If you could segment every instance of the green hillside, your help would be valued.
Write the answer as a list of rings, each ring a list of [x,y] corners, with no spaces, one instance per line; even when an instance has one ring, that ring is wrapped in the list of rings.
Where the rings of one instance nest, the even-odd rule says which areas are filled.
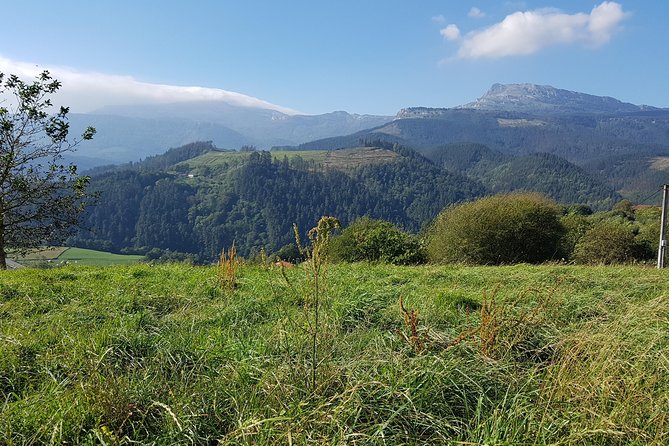
[[[93,172],[91,187],[100,192],[100,202],[87,210],[82,230],[67,242],[73,246],[115,252],[131,250],[143,254],[155,249],[192,254],[197,262],[210,262],[217,258],[222,247],[234,244],[242,256],[251,256],[263,249],[273,252],[294,241],[293,223],[304,232],[322,215],[334,215],[345,225],[362,216],[385,219],[416,233],[447,205],[485,195],[485,187],[476,180],[441,168],[428,159],[411,150],[397,146],[366,146],[334,151],[284,152],[236,152],[215,150],[210,143],[198,143],[171,150],[161,157],[154,157],[144,162]]]
[[[92,265],[122,265],[136,263],[143,260],[145,256],[137,255],[124,255],[87,249],[68,247],[56,247],[52,248],[43,248],[31,251],[23,255],[15,257],[18,262],[26,266],[41,266],[46,262],[53,266],[67,264]]]
[[[424,155],[446,169],[466,175],[481,182],[491,193],[500,193],[525,190],[542,193],[563,204],[578,203],[586,203],[594,209],[607,210],[622,198],[608,182],[605,172],[591,172],[555,155],[544,153],[537,153],[521,156],[508,155],[481,144],[471,143],[452,143],[423,150]]]
[[[335,215],[345,225],[362,216],[387,220],[410,232],[421,231],[446,206],[499,192],[532,191],[543,193],[562,204],[585,204],[596,210],[608,210],[622,197],[604,181],[601,171],[592,173],[553,154],[510,155],[476,143],[454,143],[425,148],[420,153],[404,146],[378,141],[358,141],[356,146],[334,150],[282,151],[229,151],[216,149],[211,143],[193,143],[134,164],[98,169],[92,172],[92,187],[101,193],[101,202],[87,210],[83,229],[68,241],[69,245],[104,251],[145,254],[152,250],[155,257],[206,262],[215,260],[223,247],[235,244],[241,256],[254,256],[263,249],[271,253],[294,241],[293,222],[303,231],[322,215]]]
[[[237,163],[248,159],[252,152],[226,151],[210,151],[200,156],[184,161],[181,165],[186,165],[190,168],[196,168],[206,166],[222,166],[231,163]],[[285,157],[292,158],[299,157],[308,161],[322,161],[328,152],[322,151],[305,151],[301,152],[289,151],[277,151],[272,153],[273,159],[281,160]]]
[[[296,150],[335,149],[357,145],[362,140],[396,143],[413,148],[430,157],[436,147],[473,144],[482,145],[505,156],[523,156],[535,153],[550,153],[584,168],[586,172],[606,182],[608,187],[629,197],[636,197],[646,195],[667,180],[666,173],[659,174],[652,166],[655,158],[669,156],[669,111],[660,109],[631,113],[609,113],[553,115],[531,114],[507,111],[474,110],[468,109],[421,109],[421,114],[402,116],[387,124],[350,135],[323,139],[296,146]]]
[[[579,203],[587,203],[597,209],[610,209],[622,198],[610,186],[590,175],[583,169],[563,159],[551,154],[539,153],[515,158],[508,162],[502,163],[480,175],[479,179],[495,193],[519,190],[528,190],[542,193],[553,198],[562,204]]]
[[[214,268],[177,265],[98,267],[71,266],[52,270],[0,271],[0,444],[239,444],[250,445],[305,444],[509,444],[665,445],[669,440],[667,426],[669,410],[669,272],[639,267],[514,266],[510,267],[402,267],[362,265],[329,265],[322,277],[318,325],[313,325],[313,296],[302,268],[284,270],[242,266],[233,291],[221,289]]]
[[[391,150],[375,147],[354,147],[345,149],[335,150],[284,151],[280,150],[274,150],[270,152],[273,160],[280,161],[286,159],[290,161],[300,160],[330,169],[351,170],[365,165],[386,162],[393,162],[399,155]],[[175,166],[176,170],[195,169],[207,166],[216,167],[242,163],[250,158],[250,152],[224,151],[211,151],[187,160]]]
[[[136,263],[143,260],[145,256],[135,255],[124,255],[79,248],[70,248],[63,252],[57,259],[58,262],[79,264],[84,265],[98,265],[102,266],[109,265],[119,265]]]

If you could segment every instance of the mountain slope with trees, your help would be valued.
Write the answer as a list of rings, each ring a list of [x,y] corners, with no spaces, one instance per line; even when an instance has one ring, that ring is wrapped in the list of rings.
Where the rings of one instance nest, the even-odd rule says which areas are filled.
[[[666,180],[666,168],[657,159],[669,156],[669,109],[630,104],[608,97],[601,97],[544,86],[528,84],[495,85],[477,101],[454,108],[437,108],[417,107],[402,109],[392,122],[350,135],[323,139],[296,146],[296,150],[334,149],[351,146],[360,140],[378,140],[401,144],[415,149],[429,157],[436,147],[452,144],[480,144],[502,155],[522,156],[534,153],[550,153],[577,165],[589,174],[607,181],[609,187],[632,197],[644,195]]]
[[[480,145],[454,144],[434,148],[424,156],[409,148],[380,141],[366,141],[362,146],[336,151],[293,152],[233,151],[219,150],[211,142],[190,144],[147,159],[143,162],[92,170],[92,186],[101,193],[101,203],[86,213],[84,228],[69,243],[76,246],[120,252],[145,253],[154,249],[191,253],[200,261],[214,260],[223,246],[229,246],[234,242],[242,256],[256,255],[261,248],[273,252],[294,241],[293,224],[306,231],[321,215],[335,215],[345,226],[363,216],[388,221],[405,230],[417,233],[448,205],[495,193],[519,190],[541,192],[564,204],[586,204],[596,209],[608,209],[621,197],[573,164],[552,155],[538,154],[521,157],[509,156]]]
[[[493,150],[481,144],[469,143],[459,144],[453,143],[424,150],[425,155],[443,168],[463,174],[482,182],[491,193],[499,193],[517,191],[529,191],[538,192],[550,197],[562,204],[586,203],[596,209],[609,209],[622,198],[604,179],[604,174],[589,173],[584,169],[558,156],[546,153],[536,153],[516,157]]]
[[[93,174],[92,187],[101,193],[100,204],[86,213],[84,228],[69,242],[77,246],[125,252],[147,252],[154,248],[195,254],[199,260],[212,261],[224,246],[236,245],[240,254],[246,256],[256,254],[263,248],[270,252],[294,241],[293,222],[302,230],[310,228],[321,215],[335,215],[345,224],[363,216],[388,220],[407,230],[417,231],[447,205],[487,194],[482,184],[461,174],[446,171],[416,152],[397,146],[387,147],[397,155],[379,162],[341,169],[327,167],[296,157],[273,158],[271,153],[254,151],[229,154],[217,151],[211,143],[197,143],[170,151],[163,156],[178,161],[167,168],[159,157]],[[223,156],[224,161],[217,163],[200,163],[197,159],[211,154]],[[188,154],[201,155],[182,160]]]

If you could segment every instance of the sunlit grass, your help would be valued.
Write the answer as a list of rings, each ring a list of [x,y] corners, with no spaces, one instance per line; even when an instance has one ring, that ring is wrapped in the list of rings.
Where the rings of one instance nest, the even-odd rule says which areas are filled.
[[[221,289],[215,268],[177,265],[97,267],[72,266],[50,270],[24,270],[0,273],[0,444],[308,444],[447,444],[451,442],[491,444],[666,444],[669,440],[666,416],[669,410],[669,277],[665,271],[639,267],[512,266],[508,267],[402,267],[359,264],[327,267],[317,386],[311,387],[310,338],[301,323],[305,302],[293,288],[306,278],[300,267],[283,271],[243,265],[238,271],[235,291]],[[479,340],[484,290],[489,299],[494,291],[497,314],[492,344]],[[417,312],[417,330],[424,335],[425,347],[419,351],[400,334],[406,327],[398,302],[401,296],[406,308]],[[464,331],[474,332],[461,342],[453,343]]]
[[[125,255],[80,248],[69,248],[60,255],[57,259],[58,262],[69,263],[73,263],[85,265],[97,265],[102,266],[115,265],[130,264],[139,262],[143,260],[145,256],[137,255]]]

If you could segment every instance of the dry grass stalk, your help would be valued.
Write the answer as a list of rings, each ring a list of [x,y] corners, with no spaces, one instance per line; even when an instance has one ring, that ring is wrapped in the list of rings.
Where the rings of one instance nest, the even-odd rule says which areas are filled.
[[[237,271],[239,264],[235,244],[234,241],[227,253],[224,247],[221,252],[217,266],[217,274],[219,283],[222,289],[226,290],[231,290],[235,288],[237,284]]]
[[[514,311],[514,307],[520,302],[526,300],[529,293],[540,293],[534,289],[527,289],[518,296],[514,301],[499,303],[496,298],[499,287],[498,285],[490,295],[484,289],[483,300],[479,313],[480,322],[474,327],[464,331],[454,339],[448,343],[447,349],[469,339],[478,336],[478,348],[480,353],[487,358],[499,357],[521,343],[528,335],[528,330],[547,317],[555,292],[559,284],[547,293],[547,295],[539,300],[531,310]],[[467,320],[469,320],[469,313],[467,309]]]
[[[405,326],[409,334],[400,331],[399,334],[408,344],[410,344],[415,353],[422,353],[425,349],[425,339],[422,338],[418,328],[419,322],[417,310],[413,309],[409,310],[404,306],[404,302],[402,297],[400,297],[399,302],[400,310],[403,316]]]
[[[495,343],[500,330],[500,325],[499,318],[500,314],[503,310],[503,307],[498,307],[495,299],[497,292],[496,288],[489,301],[488,299],[486,290],[484,290],[483,302],[481,307],[480,314],[479,339],[480,341],[479,346],[481,353],[485,356],[490,357],[492,352],[495,347]]]

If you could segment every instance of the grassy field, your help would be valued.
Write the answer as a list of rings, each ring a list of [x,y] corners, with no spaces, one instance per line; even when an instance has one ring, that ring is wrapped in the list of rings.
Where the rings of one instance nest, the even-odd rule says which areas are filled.
[[[300,267],[284,270],[245,266],[239,270],[235,289],[221,289],[215,268],[177,265],[97,267],[70,266],[58,269],[0,272],[0,444],[277,444],[395,445],[400,444],[466,444],[663,445],[669,442],[669,272],[640,267],[511,266],[507,267],[404,267],[361,265],[329,265],[319,279],[319,320],[314,317],[313,287]]]
[[[37,261],[54,260],[64,253],[69,248],[65,247],[46,247],[32,250],[19,258],[23,262]]]
[[[237,161],[249,158],[250,152],[228,151],[212,151],[183,162],[182,163],[194,168],[204,166],[214,166]],[[326,157],[328,152],[317,150],[315,151],[274,151],[270,152],[273,159],[281,160],[285,157],[291,159],[298,156],[307,161],[311,161],[322,162]]]
[[[144,259],[144,256],[138,255],[124,255],[87,249],[77,248],[69,248],[60,255],[57,259],[60,262],[64,262],[85,265],[96,265],[101,266],[130,264],[139,262]]]
[[[278,160],[282,160],[285,158],[292,159],[299,157],[306,161],[311,161],[326,167],[344,170],[352,169],[364,165],[390,161],[395,159],[399,156],[393,151],[378,148],[362,147],[330,151],[326,150],[294,151],[271,151],[270,153],[273,159]],[[212,166],[221,165],[225,163],[232,163],[249,157],[249,152],[208,152],[208,153],[184,162],[182,164],[187,165],[192,169],[204,166]]]
[[[72,263],[83,265],[95,265],[99,266],[122,265],[130,264],[139,262],[144,259],[144,256],[136,255],[123,255],[100,251],[79,248],[57,247],[51,247],[37,250],[31,251],[25,255],[17,257],[16,261],[26,266],[39,266],[45,262],[51,265],[59,265]]]

